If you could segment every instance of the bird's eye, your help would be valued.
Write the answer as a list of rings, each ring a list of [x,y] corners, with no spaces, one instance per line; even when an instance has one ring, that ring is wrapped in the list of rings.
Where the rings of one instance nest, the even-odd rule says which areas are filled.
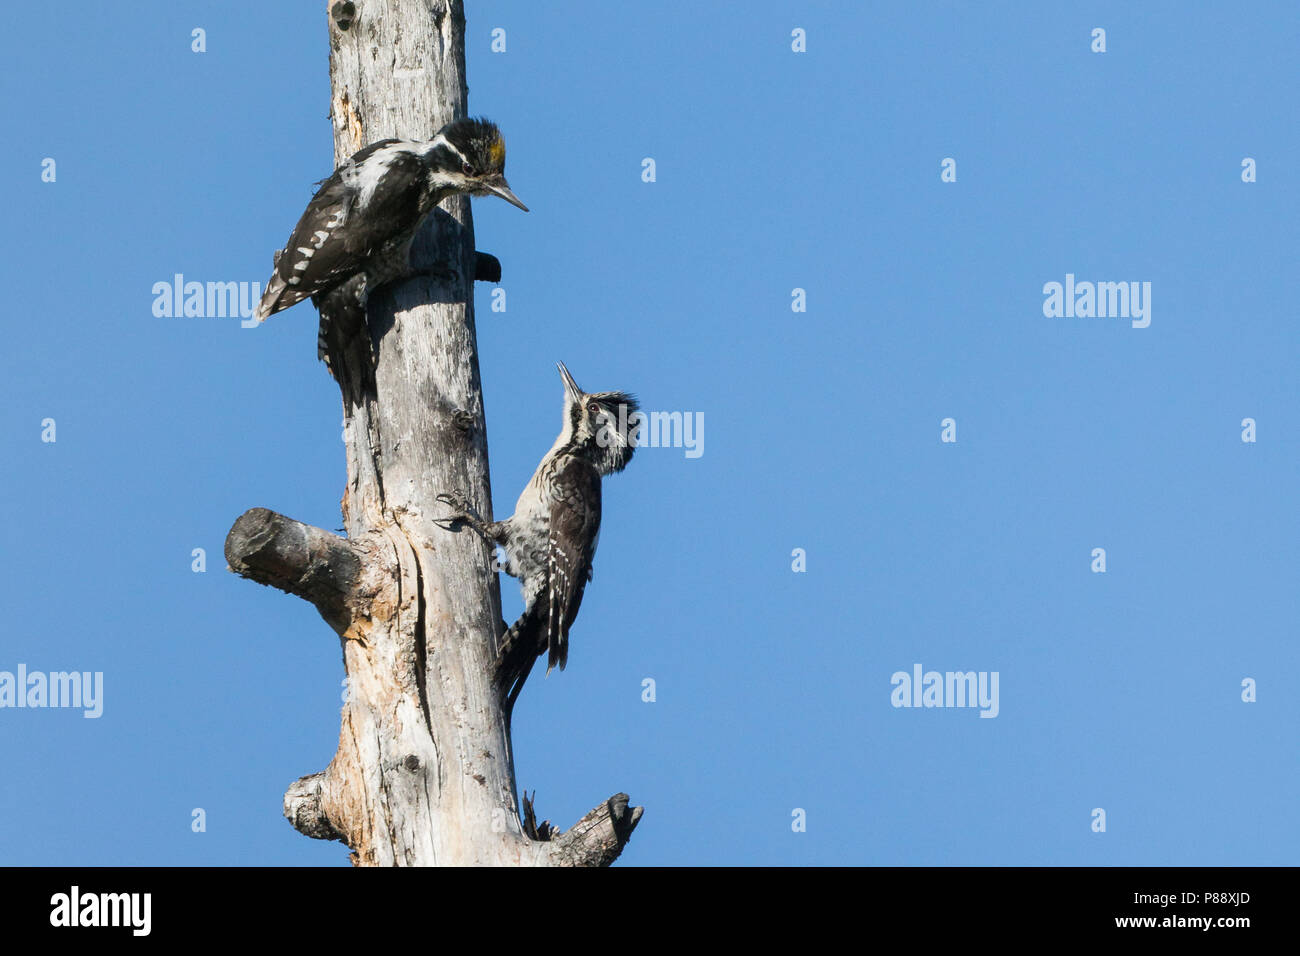
[[[467,162],[463,164],[462,170],[465,175],[471,177],[475,175],[475,171],[473,166]]]
[[[589,404],[588,408],[591,413],[596,414],[600,411],[600,407],[598,403],[593,402]]]

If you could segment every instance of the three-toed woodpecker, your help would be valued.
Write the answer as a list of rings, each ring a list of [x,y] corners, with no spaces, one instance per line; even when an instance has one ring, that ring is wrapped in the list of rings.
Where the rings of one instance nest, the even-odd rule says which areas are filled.
[[[410,275],[409,246],[424,219],[442,199],[457,193],[498,196],[526,211],[527,207],[512,193],[504,177],[505,143],[497,126],[484,119],[461,119],[444,126],[429,142],[385,139],[362,148],[325,179],[304,212],[283,250],[276,254],[274,270],[254,315],[260,321],[311,296],[319,307],[331,293],[345,292],[348,305],[359,309],[363,317],[367,296],[382,284]],[[322,307],[322,323],[329,319]],[[322,324],[322,357],[325,337]]]
[[[548,673],[556,664],[563,670],[567,661],[569,629],[577,615],[586,584],[591,578],[601,518],[601,478],[625,468],[633,455],[639,419],[636,398],[622,392],[583,393],[562,362],[558,365],[565,389],[563,429],[518,499],[513,516],[505,520],[486,524],[459,492],[437,497],[457,510],[449,519],[461,522],[504,551],[502,570],[520,579],[526,609],[503,640],[502,653],[521,642],[536,650],[548,649]]]

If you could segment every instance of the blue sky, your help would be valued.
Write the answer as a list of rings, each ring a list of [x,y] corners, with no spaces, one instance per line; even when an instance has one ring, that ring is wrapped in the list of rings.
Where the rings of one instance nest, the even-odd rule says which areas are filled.
[[[1073,4],[485,3],[467,2],[470,111],[499,121],[509,142],[509,181],[533,212],[476,199],[476,242],[504,262],[507,312],[491,312],[491,286],[478,284],[478,331],[497,513],[507,509],[559,428],[561,358],[585,388],[634,390],[646,408],[703,415],[704,455],[649,447],[607,484],[600,552],[564,673],[530,682],[513,720],[518,780],[561,827],[619,789],[647,808],[623,864],[1295,864],[1300,712],[1297,360],[1297,69],[1300,14],[1292,4]],[[343,669],[336,639],[308,604],[227,573],[221,543],[235,517],[256,505],[335,529],[344,476],[338,391],[315,357],[316,314],[303,305],[249,331],[235,318],[154,316],[152,286],[162,280],[265,282],[272,257],[331,163],[326,26],[319,1],[240,5],[147,1],[130,9],[87,3],[17,6],[0,41],[8,68],[3,168],[15,221],[6,261],[8,357],[0,414],[6,451],[0,670],[103,672],[103,712],[0,708],[0,864],[347,864],[345,848],[300,836],[279,813],[286,784],[326,766],[336,746]],[[999,710],[892,707],[892,674],[923,669],[999,673]],[[1043,286],[1076,280],[1151,282],[1151,320],[1045,317]],[[507,618],[520,607],[516,583],[503,580]],[[192,549],[206,548],[207,572],[191,571]],[[489,50],[494,27],[506,30],[506,53]],[[206,53],[191,52],[193,28],[206,30]],[[955,420],[957,442],[941,442],[942,419]]]

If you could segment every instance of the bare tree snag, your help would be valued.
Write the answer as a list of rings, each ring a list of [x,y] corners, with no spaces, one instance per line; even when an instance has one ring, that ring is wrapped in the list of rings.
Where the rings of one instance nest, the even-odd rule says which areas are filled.
[[[357,865],[607,865],[617,857],[643,812],[620,793],[600,804],[566,832],[523,825],[517,801],[509,727],[510,695],[497,670],[502,623],[498,583],[486,545],[474,535],[449,533],[437,523],[446,509],[434,499],[445,489],[463,489],[491,515],[487,447],[472,305],[474,277],[500,277],[495,258],[475,252],[468,198],[454,196],[434,212],[413,245],[412,260],[431,273],[379,290],[369,298],[368,330],[335,345],[345,418],[347,482],[342,502],[345,538],[262,509],[252,509],[237,520],[226,541],[226,557],[233,572],[309,600],[341,637],[348,687],[337,753],[326,770],[295,780],[285,795],[284,815],[305,835],[346,842]],[[335,165],[367,143],[387,137],[429,139],[444,123],[467,115],[462,0],[358,0],[328,4]]]

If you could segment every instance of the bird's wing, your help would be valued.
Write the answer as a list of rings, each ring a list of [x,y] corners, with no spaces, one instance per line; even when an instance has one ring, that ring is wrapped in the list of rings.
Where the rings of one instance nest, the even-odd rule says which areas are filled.
[[[568,631],[577,615],[591,571],[601,518],[601,487],[599,475],[591,465],[581,459],[570,457],[561,464],[549,486],[551,502],[549,523],[548,568],[549,609],[547,626],[548,642],[548,671],[557,664],[563,670],[567,661]]]
[[[418,224],[418,210],[409,190],[377,190],[378,183],[390,174],[407,178],[418,189],[418,176],[413,174],[420,161],[414,153],[397,148],[401,140],[389,139],[371,144],[352,156],[321,184],[276,260],[274,270],[257,310],[259,320],[337,285],[359,271],[371,251],[387,239]],[[363,206],[363,200],[372,196],[378,200]]]

